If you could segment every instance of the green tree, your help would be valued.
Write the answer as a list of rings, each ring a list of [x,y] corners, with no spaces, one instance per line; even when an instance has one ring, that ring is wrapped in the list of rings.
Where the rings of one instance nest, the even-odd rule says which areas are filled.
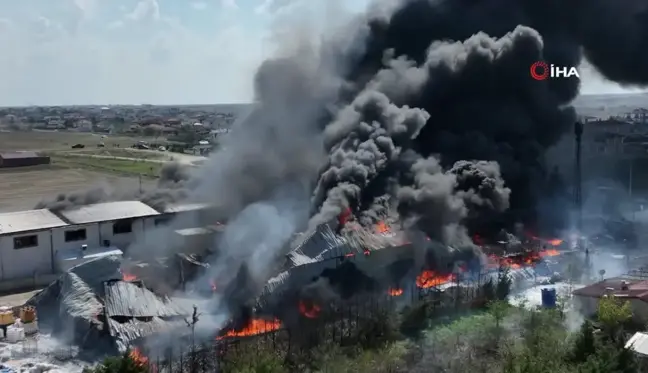
[[[597,316],[598,321],[600,322],[606,333],[612,340],[616,340],[621,326],[632,318],[632,309],[629,301],[620,299],[612,295],[609,296],[605,296],[601,298],[598,305]]]
[[[594,333],[594,327],[590,321],[586,320],[581,327],[580,331],[577,335],[574,344],[571,356],[571,361],[578,363],[585,363],[590,357],[596,353],[596,341]]]
[[[129,352],[128,352],[120,356],[106,358],[102,363],[92,368],[85,368],[82,373],[148,373],[149,371],[148,366],[139,361],[135,361],[131,356]]]

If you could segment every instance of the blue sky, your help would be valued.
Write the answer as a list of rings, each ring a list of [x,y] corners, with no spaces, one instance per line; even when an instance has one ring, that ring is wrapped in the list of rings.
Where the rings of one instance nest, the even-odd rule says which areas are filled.
[[[360,11],[369,0],[42,0],[0,0],[0,106],[19,105],[152,103],[150,104],[247,102],[252,99],[251,79],[256,66],[290,38],[303,38],[302,34],[317,35],[317,24],[327,19],[339,20],[344,15]],[[583,78],[585,93],[616,93],[624,90],[585,71]],[[279,31],[291,30],[288,34]]]

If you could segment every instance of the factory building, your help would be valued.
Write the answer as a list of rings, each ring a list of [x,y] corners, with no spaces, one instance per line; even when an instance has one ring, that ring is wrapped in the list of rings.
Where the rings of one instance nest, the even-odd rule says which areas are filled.
[[[53,230],[55,248],[63,250],[79,249],[83,244],[90,248],[109,247],[116,247],[123,250],[146,231],[152,229],[155,225],[155,219],[160,213],[144,203],[137,201],[119,201],[82,206],[74,209],[57,212],[61,219],[69,223],[66,227]]]
[[[205,207],[199,204],[185,205],[175,205],[162,211],[158,211],[139,201],[117,201],[83,206],[65,210],[57,211],[46,209],[0,213],[0,284],[14,282],[27,286],[31,283],[19,282],[43,275],[50,275],[67,270],[74,265],[82,263],[98,256],[122,253],[132,243],[147,232],[168,222],[177,215],[187,214]],[[2,289],[10,289],[11,285],[3,286]]]
[[[38,273],[51,273],[53,264],[54,248],[52,233],[54,229],[59,229],[69,225],[53,213],[46,209],[13,212],[0,214],[0,280],[34,276]]]
[[[50,158],[47,156],[43,156],[31,151],[24,151],[20,152],[0,152],[0,168],[7,168],[22,167],[39,165],[46,164],[50,164]]]

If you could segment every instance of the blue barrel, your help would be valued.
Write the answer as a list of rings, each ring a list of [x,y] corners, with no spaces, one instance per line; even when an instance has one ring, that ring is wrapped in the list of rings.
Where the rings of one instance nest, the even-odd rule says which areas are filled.
[[[544,288],[542,289],[541,290],[541,294],[542,306],[545,308],[555,308],[556,306],[557,298],[556,293],[556,289],[554,288]]]

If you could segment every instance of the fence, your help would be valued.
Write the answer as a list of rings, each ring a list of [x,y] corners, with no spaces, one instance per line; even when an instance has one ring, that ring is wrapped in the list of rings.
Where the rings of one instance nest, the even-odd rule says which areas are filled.
[[[268,353],[290,365],[308,360],[309,351],[318,346],[366,346],[377,345],[389,339],[397,329],[405,333],[409,330],[421,330],[422,321],[456,315],[468,310],[485,305],[487,301],[496,297],[496,273],[481,273],[471,279],[462,279],[423,288],[415,283],[410,283],[397,291],[393,289],[383,293],[371,293],[345,300],[337,300],[321,306],[319,315],[303,312],[281,321],[280,327],[273,321],[259,321],[256,325],[256,330],[240,331],[232,336],[216,337],[212,340],[197,345],[191,340],[177,343],[175,348],[167,348],[163,351],[143,350],[141,355],[137,349],[135,359],[148,366],[151,372],[168,373],[196,373],[220,371],[241,359],[254,359]],[[250,320],[260,320],[264,315],[254,314]],[[191,346],[183,350],[182,345]]]

